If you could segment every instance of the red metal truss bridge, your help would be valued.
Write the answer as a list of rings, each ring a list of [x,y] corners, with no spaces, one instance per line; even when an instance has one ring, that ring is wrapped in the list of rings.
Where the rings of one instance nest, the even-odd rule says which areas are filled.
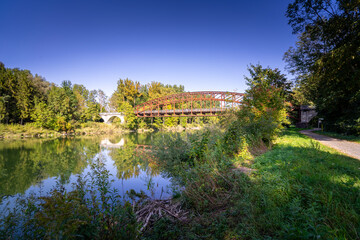
[[[231,108],[236,107],[242,104],[244,93],[215,91],[200,91],[198,92],[186,92],[162,97],[150,100],[135,107],[135,114],[139,117],[170,117],[177,116],[181,117],[188,116],[193,116],[197,117],[202,116],[214,116]]]

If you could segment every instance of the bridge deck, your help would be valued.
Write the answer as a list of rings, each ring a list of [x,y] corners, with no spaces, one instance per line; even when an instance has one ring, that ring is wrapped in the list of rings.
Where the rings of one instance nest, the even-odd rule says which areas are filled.
[[[185,116],[183,115],[190,116],[209,116],[204,114],[213,114],[223,112],[229,110],[225,108],[213,108],[211,109],[182,109],[162,110],[148,110],[140,112],[135,112],[136,115],[140,117],[154,117],[158,116],[162,117],[181,116]]]

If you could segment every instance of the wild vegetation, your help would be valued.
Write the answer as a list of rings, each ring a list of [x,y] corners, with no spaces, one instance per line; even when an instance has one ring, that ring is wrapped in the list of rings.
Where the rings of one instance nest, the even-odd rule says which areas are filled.
[[[207,130],[183,137],[176,135],[170,138],[163,137],[158,143],[154,145],[151,154],[145,156],[151,159],[150,163],[156,165],[174,179],[174,186],[184,190],[179,193],[178,201],[174,199],[169,203],[154,203],[147,201],[143,194],[130,193],[129,198],[134,199],[133,205],[120,200],[116,192],[111,192],[108,180],[108,172],[101,168],[101,161],[94,165],[90,179],[91,183],[86,188],[81,176],[73,191],[68,192],[61,186],[51,192],[49,196],[36,199],[25,199],[26,204],[8,215],[2,222],[1,230],[4,235],[19,238],[41,238],[45,237],[54,238],[70,238],[78,235],[87,238],[131,238],[137,236],[152,238],[156,236],[157,224],[169,221],[173,224],[185,223],[193,219],[193,214],[197,211],[205,213],[214,208],[220,209],[232,205],[230,201],[232,192],[236,192],[236,181],[243,178],[242,174],[233,171],[234,163],[239,163],[239,159],[245,159],[253,153],[264,152],[280,132],[283,123],[287,122],[284,96],[282,88],[276,87],[277,79],[268,77],[267,71],[263,70],[261,76],[247,79],[250,87],[247,93],[243,107],[238,112],[230,113],[227,119],[232,118],[231,122],[224,122],[225,130]],[[134,154],[120,152],[120,156],[131,162]],[[174,237],[180,232],[165,231],[163,236]],[[55,218],[56,214],[60,209],[63,213],[61,218]],[[20,229],[10,228],[14,222]],[[95,193],[96,186],[100,197],[96,198]],[[160,210],[155,215],[152,207]],[[121,172],[126,176],[127,171],[122,168]],[[180,205],[185,211],[181,212]],[[70,216],[70,212],[76,212]],[[160,213],[163,217],[159,218]]]
[[[294,104],[315,104],[320,116],[325,118],[325,128],[348,134],[360,134],[359,30],[359,1],[295,0],[288,7],[287,15],[295,33],[299,34],[299,42],[284,55],[288,65],[297,78],[297,87],[291,91],[291,85],[277,69],[264,68],[260,65],[249,65],[250,76],[246,78],[249,87],[241,107],[220,120],[220,125],[183,135],[177,133],[157,139],[149,151],[142,155],[157,170],[171,177],[174,189],[172,198],[163,201],[150,199],[142,193],[130,192],[125,196],[120,196],[116,189],[111,189],[110,174],[99,159],[92,161],[90,176],[78,176],[78,182],[71,191],[65,190],[61,183],[46,196],[24,198],[0,220],[0,239],[69,239],[73,238],[98,239],[359,239],[360,219],[359,187],[360,183],[360,165],[359,161],[343,155],[300,134],[297,129],[284,127],[290,124],[287,118],[288,100]],[[110,99],[109,105],[102,105],[96,98],[96,93],[87,92],[80,86],[64,81],[61,87],[49,84],[40,77],[18,69],[6,69],[1,65],[1,91],[0,120],[12,123],[32,122],[46,129],[70,131],[78,124],[88,124],[97,120],[97,113],[105,108],[126,112],[127,128],[172,126],[185,123],[176,118],[156,119],[152,122],[138,120],[131,111],[135,105],[150,99],[184,91],[184,87],[165,85],[155,82],[145,85],[127,79],[118,81],[117,89]],[[135,146],[130,144],[128,149],[112,152],[120,175],[124,178],[136,173],[140,168],[129,169],[121,164],[128,160],[138,164],[139,159],[134,157]],[[73,166],[81,168],[85,164],[81,161]]]
[[[175,194],[171,200],[150,200],[142,193],[131,192],[122,197],[112,188],[109,179],[109,172],[104,169],[100,161],[94,160],[90,177],[80,176],[72,191],[67,191],[60,185],[44,197],[23,199],[14,210],[1,220],[0,229],[2,236],[25,239],[42,238],[53,238],[120,239],[305,239],[313,238],[322,239],[359,239],[358,231],[360,224],[360,207],[358,199],[359,173],[360,165],[358,161],[338,153],[302,135],[295,129],[281,130],[287,121],[284,90],[276,86],[276,80],[269,78],[265,71],[259,71],[264,74],[256,74],[248,79],[249,89],[242,108],[238,111],[230,113],[227,118],[232,121],[222,121],[223,128],[214,127],[183,136],[178,133],[158,138],[153,146],[152,151],[145,155],[155,167],[172,178]],[[129,151],[119,154],[116,161],[135,161],[130,146]],[[126,177],[129,171],[120,164],[119,169]]]

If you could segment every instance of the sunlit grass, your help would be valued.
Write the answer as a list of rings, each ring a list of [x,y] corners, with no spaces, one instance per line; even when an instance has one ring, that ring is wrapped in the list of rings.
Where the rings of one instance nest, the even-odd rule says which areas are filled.
[[[257,229],[256,234],[260,238],[261,232],[281,238],[315,238],[331,239],[338,238],[358,238],[360,211],[360,184],[360,161],[343,155],[332,149],[322,145],[294,131],[290,130],[279,139],[274,149],[255,159],[253,167],[259,171],[250,177],[250,181],[257,184],[250,184],[248,190],[250,195],[257,200],[251,203],[253,210],[256,205],[256,211],[251,212],[252,217],[258,219],[257,224],[253,223]],[[250,199],[238,198],[239,203]]]

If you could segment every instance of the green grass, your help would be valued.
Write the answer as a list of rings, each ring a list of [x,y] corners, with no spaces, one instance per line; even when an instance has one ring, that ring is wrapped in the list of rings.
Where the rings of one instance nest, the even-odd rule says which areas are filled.
[[[328,136],[331,137],[355,142],[360,143],[360,136],[348,135],[344,135],[339,133],[329,132],[318,131],[314,131],[314,133],[315,133]]]
[[[206,161],[202,164],[196,166],[185,175],[186,187],[196,186],[191,189],[187,189],[184,197],[189,211],[192,215],[188,223],[181,225],[172,223],[156,224],[151,232],[146,233],[146,239],[165,239],[166,234],[173,233],[172,237],[178,239],[360,239],[360,161],[346,156],[311,139],[299,133],[297,129],[289,129],[277,140],[273,149],[260,156],[255,158],[249,166],[257,170],[248,176],[228,167],[227,173],[219,169],[221,163],[229,161],[225,158],[217,162]],[[210,156],[216,152],[206,152]],[[191,172],[197,173],[191,176]]]
[[[343,155],[304,136],[295,131],[287,131],[285,135],[281,137],[273,150],[257,158],[252,166],[259,171],[250,180],[260,185],[255,188],[259,188],[258,195],[262,201],[266,198],[265,204],[258,204],[258,209],[265,212],[260,215],[264,221],[264,225],[270,224],[276,234],[281,237],[290,236],[297,238],[304,238],[320,236],[325,239],[334,238],[345,238],[352,239],[359,238],[360,221],[360,161]]]
[[[278,239],[359,239],[360,225],[360,161],[343,155],[308,138],[293,130],[288,130],[278,141],[274,149],[255,159],[252,168],[257,169],[256,173],[250,176],[245,186],[235,199],[230,211],[232,217],[227,216],[231,224],[228,228],[229,234],[244,238],[255,239],[273,238]]]
[[[179,235],[178,238],[189,239],[360,239],[360,161],[343,155],[332,149],[322,145],[299,133],[298,130],[291,129],[286,131],[277,141],[272,150],[254,159],[251,168],[256,169],[250,176],[242,174],[234,174],[230,169],[228,176],[223,176],[227,179],[231,178],[234,185],[231,189],[231,195],[226,207],[219,209],[209,208],[196,212],[189,225],[181,226],[187,235]],[[169,224],[162,231],[172,231]],[[159,232],[156,226],[154,231]],[[174,229],[180,227],[174,225]]]

